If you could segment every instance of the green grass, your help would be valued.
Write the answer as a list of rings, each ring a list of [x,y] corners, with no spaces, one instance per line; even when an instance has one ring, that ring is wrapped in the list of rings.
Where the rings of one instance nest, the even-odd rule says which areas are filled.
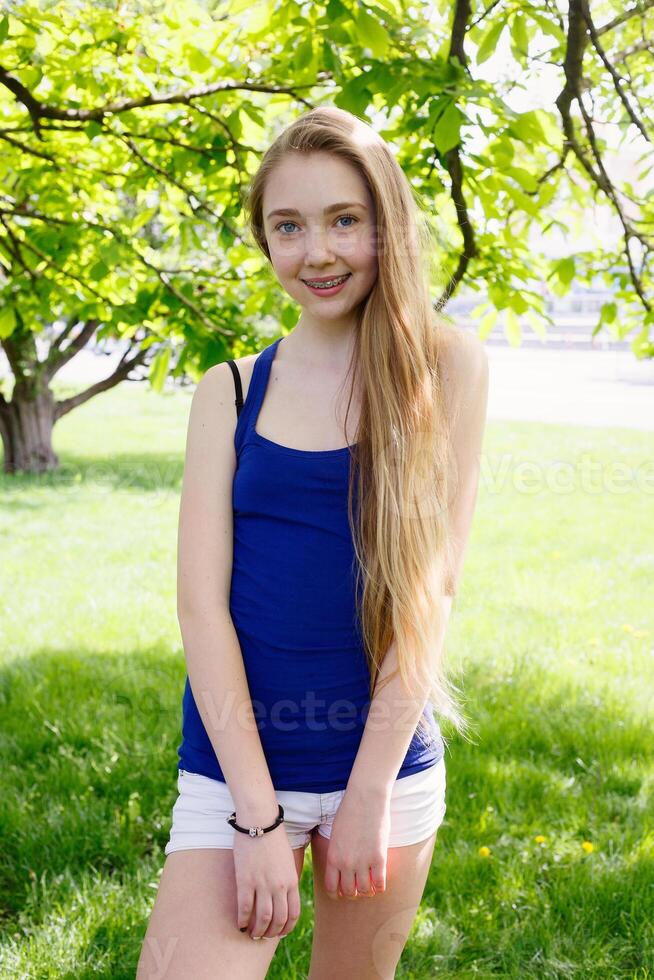
[[[464,687],[475,745],[447,734],[447,817],[440,830],[424,899],[397,972],[398,978],[654,978],[654,838],[652,709],[654,686],[654,485],[651,478],[654,436],[648,432],[489,422],[476,515],[447,646],[456,682]],[[0,477],[0,587],[2,596],[1,741],[0,976],[28,978],[133,978],[162,866],[175,796],[184,660],[175,611],[175,561],[178,505],[190,393],[176,392],[162,396],[125,384],[64,417],[54,432],[62,469],[42,476]],[[299,925],[280,946],[268,975],[273,980],[302,980],[308,973],[312,925],[310,852],[306,856]],[[598,466],[589,484],[578,469],[584,454]]]

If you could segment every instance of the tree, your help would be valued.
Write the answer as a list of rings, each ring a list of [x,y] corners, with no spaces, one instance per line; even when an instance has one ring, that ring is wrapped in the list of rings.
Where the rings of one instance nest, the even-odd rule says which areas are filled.
[[[461,282],[488,291],[479,309],[482,336],[491,330],[499,310],[506,310],[506,330],[517,343],[522,315],[543,336],[550,321],[538,284],[547,281],[562,294],[574,279],[590,283],[599,276],[614,288],[614,302],[604,305],[596,327],[629,336],[636,356],[653,356],[650,253],[651,199],[611,180],[604,162],[606,144],[596,130],[602,120],[651,143],[651,124],[642,95],[651,89],[651,0],[591,15],[586,0],[573,0],[564,12],[551,3],[429,4],[408,6],[402,0],[252,3],[242,0],[209,8],[189,0],[173,4],[121,4],[119,10],[59,1],[46,6],[17,1],[1,21],[0,95],[3,121],[0,131],[0,342],[10,366],[14,389],[0,391],[0,424],[6,472],[46,470],[58,466],[51,439],[54,423],[73,408],[126,379],[145,377],[159,390],[166,376],[199,378],[210,365],[256,346],[257,326],[266,315],[290,328],[299,311],[274,285],[274,276],[243,230],[243,192],[271,136],[300,111],[330,101],[370,120],[397,149],[398,161],[428,207],[442,246],[440,281],[434,283],[434,306],[442,311]],[[483,65],[504,37],[508,38],[515,69],[523,75],[546,64],[559,65],[563,82],[555,106],[512,111],[498,86],[483,80]],[[535,252],[529,238],[581,218],[596,198],[607,202],[619,217],[624,235],[618,249],[599,248],[551,260]],[[86,345],[111,340],[124,344],[122,360],[107,380],[58,401],[51,387],[58,370]],[[486,145],[473,151],[470,138],[484,133]],[[39,334],[48,351],[40,360],[35,339]]]

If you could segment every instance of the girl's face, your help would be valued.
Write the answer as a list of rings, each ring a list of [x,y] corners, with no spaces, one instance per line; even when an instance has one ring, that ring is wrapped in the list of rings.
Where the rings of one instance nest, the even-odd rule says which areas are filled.
[[[320,324],[337,324],[345,328],[352,325],[352,312],[367,296],[377,278],[376,221],[373,201],[365,181],[349,163],[329,153],[317,152],[309,155],[293,153],[287,155],[269,177],[264,193],[263,206],[264,229],[274,270],[282,286],[304,309],[302,320]],[[306,284],[307,280],[344,277],[348,277],[343,286],[326,290],[312,289]]]

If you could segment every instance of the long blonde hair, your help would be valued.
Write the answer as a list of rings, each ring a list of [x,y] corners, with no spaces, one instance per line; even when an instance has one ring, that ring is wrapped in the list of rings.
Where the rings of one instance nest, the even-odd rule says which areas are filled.
[[[266,151],[250,185],[245,205],[253,240],[270,262],[263,220],[263,197],[267,179],[287,154],[332,153],[352,165],[368,185],[376,211],[378,278],[356,313],[357,328],[352,359],[353,379],[348,402],[348,413],[356,379],[360,383],[361,411],[356,443],[351,448],[348,513],[355,551],[358,625],[370,671],[370,699],[374,695],[379,669],[392,642],[396,645],[398,667],[385,682],[400,674],[409,696],[426,695],[438,714],[449,719],[465,738],[468,727],[445,669],[444,648],[438,656],[441,621],[439,596],[450,593],[452,541],[448,519],[448,503],[452,498],[453,459],[440,366],[440,353],[449,328],[435,316],[428,287],[435,242],[419,201],[387,143],[365,121],[335,106],[320,106],[303,114],[283,130]],[[417,731],[429,735],[423,714]]]

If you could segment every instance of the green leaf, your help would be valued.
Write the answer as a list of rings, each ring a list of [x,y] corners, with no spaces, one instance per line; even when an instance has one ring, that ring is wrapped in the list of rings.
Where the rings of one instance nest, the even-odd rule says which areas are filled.
[[[326,13],[330,23],[332,23],[340,18],[350,18],[350,13],[340,0],[329,0],[327,6]]]
[[[541,318],[531,308],[525,312],[525,317],[530,324],[533,330],[540,339],[546,340],[547,336],[547,329]]]
[[[380,21],[363,8],[356,13],[356,25],[360,35],[357,40],[361,44],[369,47],[376,58],[383,58],[386,54],[391,41],[387,31],[380,22]]]
[[[515,179],[526,192],[535,192],[538,188],[538,181],[535,175],[521,167],[511,166],[507,168],[506,173]]]
[[[367,80],[367,73],[361,73],[360,75],[354,76],[343,86],[341,90],[334,98],[334,103],[339,107],[347,110],[359,116],[363,116],[366,108],[370,105],[372,98],[371,92],[366,88]]]
[[[7,305],[0,309],[0,339],[5,339],[9,337],[15,329],[16,323],[15,311],[12,305]]]
[[[648,328],[644,327],[630,343],[631,350],[639,360],[646,358],[654,358],[654,343],[649,339]]]
[[[103,279],[112,271],[106,266],[104,262],[101,260],[93,264],[88,273],[90,279],[97,282]]]
[[[250,3],[249,6],[252,12],[246,24],[246,29],[248,34],[256,35],[266,30],[269,26],[274,7],[274,3],[269,0],[259,0],[254,4]]]
[[[496,324],[498,317],[498,309],[492,308],[489,312],[484,315],[480,321],[480,325],[479,336],[481,340],[485,340],[489,336]]]
[[[542,123],[544,122],[541,110],[529,110],[516,116],[510,121],[509,130],[510,134],[518,138],[527,145],[530,146],[545,139],[545,135]]]
[[[333,73],[337,70],[337,64],[332,46],[331,45],[328,40],[324,40],[322,48],[322,58],[323,64],[326,70]]]
[[[95,120],[91,120],[84,128],[85,133],[91,141],[94,137],[102,135],[103,131],[103,127],[99,122]]]
[[[529,42],[525,18],[522,13],[516,13],[511,22],[511,38],[513,43],[512,49],[518,60],[524,60],[528,54]]]
[[[434,129],[434,142],[441,154],[445,154],[449,150],[460,144],[460,132],[462,117],[461,113],[457,106],[450,101],[440,117]]]
[[[563,42],[564,38],[564,34],[561,28],[555,19],[550,17],[539,11],[532,5],[529,4],[525,6],[525,13],[536,21],[543,33],[547,34],[553,37],[559,42]]]
[[[300,71],[308,66],[311,62],[313,58],[313,44],[311,36],[309,36],[297,47],[293,63],[296,70]]]
[[[399,23],[403,15],[401,3],[396,0],[377,0],[377,4],[382,7],[385,11],[393,16]]]
[[[517,291],[512,293],[508,301],[508,308],[513,310],[516,314],[522,314],[526,312],[529,307],[527,302],[524,297]]]
[[[25,87],[31,90],[37,89],[43,77],[43,72],[40,66],[34,64],[33,66],[20,69],[16,74],[18,75],[20,80]]]
[[[502,133],[494,143],[489,146],[489,154],[495,167],[499,173],[503,173],[507,167],[511,165],[515,154],[515,147],[510,139]]]
[[[186,49],[188,53],[187,58],[188,64],[192,71],[202,74],[206,72],[211,68],[213,63],[211,58],[203,51],[200,48],[188,46]]]
[[[600,312],[600,324],[604,323],[609,324],[615,321],[617,314],[617,303],[610,301],[612,302],[605,302],[602,306]]]
[[[508,196],[525,212],[535,218],[537,218],[540,212],[540,208],[537,201],[534,197],[526,194],[519,188],[507,181],[503,181],[503,186]]]
[[[150,366],[149,377],[152,387],[157,393],[161,393],[167,375],[171,352],[170,347],[165,347],[156,354]]]
[[[519,346],[522,333],[518,316],[511,308],[507,308],[505,315],[505,334],[511,346],[515,347]]]
[[[506,25],[506,21],[502,18],[498,18],[490,27],[481,39],[476,56],[476,62],[478,65],[484,62],[494,54],[497,48],[500,37]]]
[[[575,274],[575,262],[574,257],[570,256],[561,259],[555,264],[554,271],[560,282],[566,285],[570,284],[574,278]]]
[[[8,16],[6,13],[0,21],[0,42],[4,41],[8,37],[9,31],[9,21]]]
[[[144,209],[134,217],[131,223],[131,227],[132,231],[136,231],[148,222],[153,217],[160,211],[158,205],[153,207]]]

